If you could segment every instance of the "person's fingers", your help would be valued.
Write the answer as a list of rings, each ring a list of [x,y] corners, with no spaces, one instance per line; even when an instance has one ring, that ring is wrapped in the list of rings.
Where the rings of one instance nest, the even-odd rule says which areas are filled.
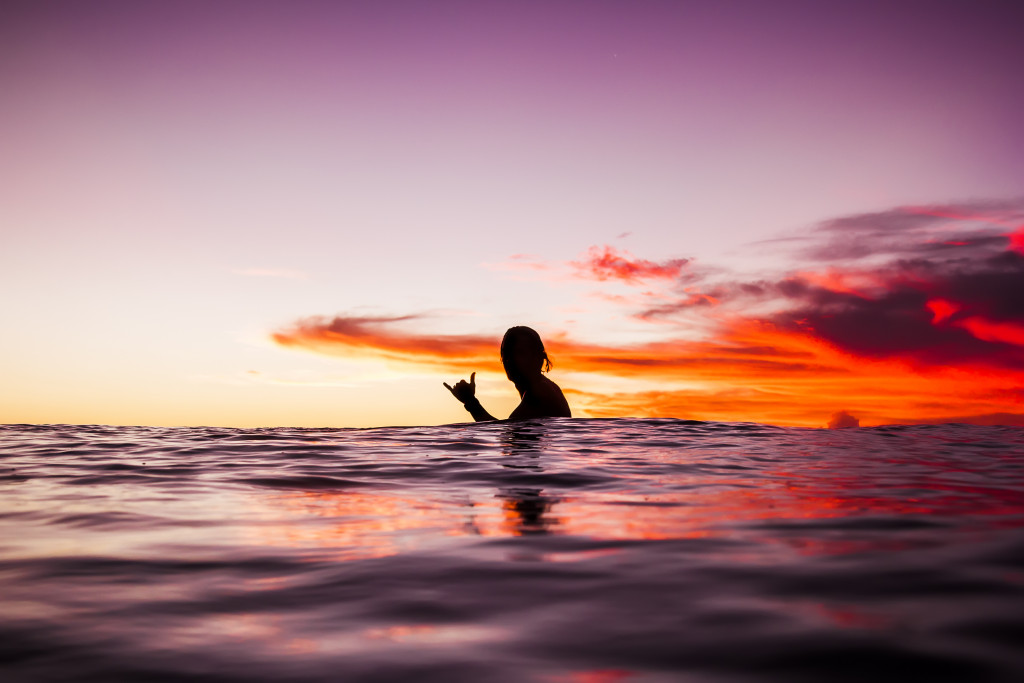
[[[470,385],[475,387],[475,372],[472,372],[471,375],[470,381]]]
[[[450,392],[454,390],[453,389],[447,382],[443,382],[443,384]]]

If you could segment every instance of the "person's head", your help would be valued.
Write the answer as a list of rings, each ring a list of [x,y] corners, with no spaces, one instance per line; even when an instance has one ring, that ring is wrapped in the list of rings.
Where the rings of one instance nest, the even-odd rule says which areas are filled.
[[[536,373],[550,370],[552,365],[539,334],[531,328],[523,326],[516,326],[509,329],[505,334],[501,344],[500,351],[501,359],[507,375],[511,381],[516,382]]]

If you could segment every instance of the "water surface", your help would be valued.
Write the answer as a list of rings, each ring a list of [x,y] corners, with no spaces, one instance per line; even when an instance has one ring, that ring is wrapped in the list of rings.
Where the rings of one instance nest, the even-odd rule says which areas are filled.
[[[1024,680],[1024,429],[945,425],[829,431],[673,420],[557,420],[359,430],[0,426],[0,678],[6,681],[307,681],[338,680],[499,681],[697,681]]]

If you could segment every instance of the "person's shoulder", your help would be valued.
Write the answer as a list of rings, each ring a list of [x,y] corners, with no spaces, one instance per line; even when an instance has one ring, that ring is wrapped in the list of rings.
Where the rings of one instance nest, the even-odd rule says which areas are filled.
[[[560,388],[551,380],[542,376],[540,381],[535,381],[523,396],[523,400],[518,407],[514,410],[509,419],[526,419],[538,417],[571,417],[571,413],[567,402]]]
[[[560,387],[554,382],[548,378],[542,375],[537,382],[535,382],[531,388],[536,398],[541,399],[545,399],[562,394]]]
[[[539,397],[545,406],[545,412],[551,416],[562,416],[566,417],[571,416],[570,409],[561,389],[554,381],[546,377],[543,377],[543,395]]]

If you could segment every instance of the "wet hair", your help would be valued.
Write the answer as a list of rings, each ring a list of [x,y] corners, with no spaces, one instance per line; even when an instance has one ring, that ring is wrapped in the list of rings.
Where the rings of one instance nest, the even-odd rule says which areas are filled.
[[[532,352],[543,361],[542,369],[546,372],[552,368],[552,364],[546,352],[542,341],[538,333],[530,327],[522,326],[515,326],[508,329],[501,342],[500,353],[503,363],[507,362],[508,357],[512,355],[516,349],[523,348]]]

